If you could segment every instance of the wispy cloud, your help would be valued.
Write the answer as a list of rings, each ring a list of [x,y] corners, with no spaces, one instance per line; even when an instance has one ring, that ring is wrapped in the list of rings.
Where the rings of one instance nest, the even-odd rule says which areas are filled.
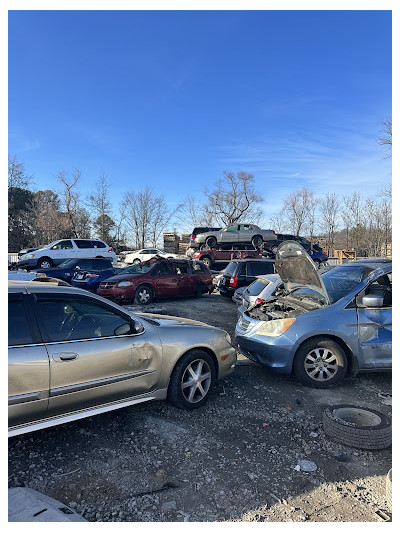
[[[14,141],[16,148],[16,152],[21,153],[26,152],[38,149],[43,143],[38,139],[29,139],[25,136],[19,132],[14,130],[9,132],[9,139]]]

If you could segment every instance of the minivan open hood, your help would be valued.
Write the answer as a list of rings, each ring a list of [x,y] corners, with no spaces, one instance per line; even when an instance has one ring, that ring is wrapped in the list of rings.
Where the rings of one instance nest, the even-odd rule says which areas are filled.
[[[295,241],[284,241],[279,246],[275,258],[275,267],[283,282],[286,290],[290,292],[297,288],[306,287],[319,293],[324,299],[326,304],[330,303],[329,297],[322,279],[317,270],[312,259],[301,245]]]

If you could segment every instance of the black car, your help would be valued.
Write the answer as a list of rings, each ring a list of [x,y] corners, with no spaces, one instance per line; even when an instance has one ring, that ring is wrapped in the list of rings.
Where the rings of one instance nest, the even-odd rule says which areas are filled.
[[[223,274],[219,281],[218,288],[221,294],[225,296],[231,297],[237,288],[248,285],[254,281],[257,276],[268,274],[275,273],[275,260],[271,259],[240,259],[231,261],[222,274]]]
[[[277,240],[264,241],[262,248],[263,252],[267,252],[265,255],[271,254],[275,255],[278,247],[281,243],[287,240],[293,240],[299,242],[307,252],[311,252],[311,242],[306,239],[305,237],[297,236],[289,234],[276,234]]]
[[[112,268],[112,263],[111,259],[97,258],[93,258],[91,259],[70,259],[63,262],[58,267],[42,269],[35,269],[34,272],[43,273],[47,276],[63,280],[64,281],[70,282],[75,273],[79,270],[103,271]]]

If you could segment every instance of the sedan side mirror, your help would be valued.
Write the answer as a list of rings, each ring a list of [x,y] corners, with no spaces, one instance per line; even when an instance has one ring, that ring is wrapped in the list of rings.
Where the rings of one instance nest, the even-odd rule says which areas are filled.
[[[367,294],[369,295],[364,295],[362,298],[362,305],[367,308],[381,308],[383,305],[384,300],[382,296],[380,296],[372,294]]]
[[[133,321],[129,323],[125,323],[117,327],[114,331],[114,335],[120,336],[118,335],[138,334],[143,333],[144,329],[143,325],[138,321],[137,320],[133,320]]]

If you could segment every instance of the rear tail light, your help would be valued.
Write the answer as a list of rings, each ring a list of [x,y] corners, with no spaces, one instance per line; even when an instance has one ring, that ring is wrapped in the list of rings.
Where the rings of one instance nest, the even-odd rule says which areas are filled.
[[[255,305],[259,304],[266,301],[266,300],[261,298],[257,298],[255,302]]]
[[[273,234],[275,234],[277,233],[273,230],[272,229]]]
[[[238,278],[236,277],[231,277],[230,280],[230,286],[234,287],[238,286],[237,285]]]
[[[196,240],[195,239],[195,238],[192,234],[190,237],[191,242],[192,241]]]
[[[113,249],[111,248],[107,251],[109,252],[113,252]]]

